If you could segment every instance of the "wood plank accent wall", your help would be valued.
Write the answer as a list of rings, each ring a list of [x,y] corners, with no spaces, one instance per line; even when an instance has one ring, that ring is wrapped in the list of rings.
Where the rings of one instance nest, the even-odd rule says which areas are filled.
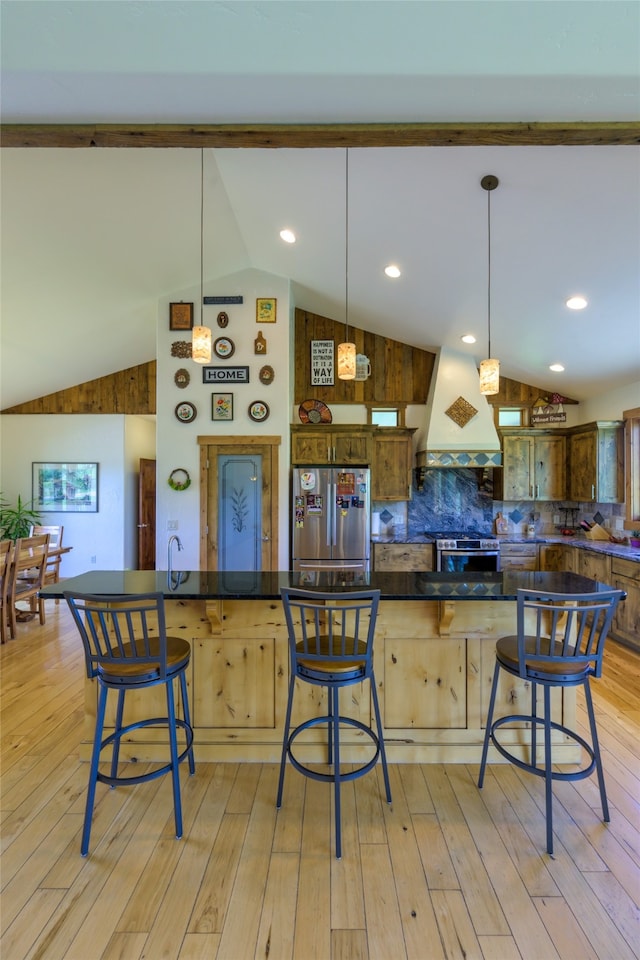
[[[371,377],[365,381],[343,381],[337,379],[337,370],[334,386],[311,386],[311,340],[333,339],[336,345],[335,358],[337,365],[337,344],[344,342],[346,333],[345,324],[296,308],[295,315],[295,371],[294,402],[298,404],[309,398],[321,400],[327,403],[425,403],[436,355],[397,341],[349,326],[349,339],[356,344],[357,352],[369,357],[372,369]]]
[[[499,393],[493,396],[487,397],[489,403],[495,406],[527,406],[532,407],[540,397],[547,397],[552,393],[548,389],[529,385],[501,376]],[[580,402],[566,397],[565,404],[576,404]]]
[[[5,409],[2,413],[13,414],[156,414],[156,359],[148,362],[44,396],[34,400]]]

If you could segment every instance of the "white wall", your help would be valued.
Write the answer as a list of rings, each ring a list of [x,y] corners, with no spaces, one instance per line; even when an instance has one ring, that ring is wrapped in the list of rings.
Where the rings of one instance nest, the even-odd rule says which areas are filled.
[[[619,388],[599,397],[582,402],[579,407],[583,414],[578,422],[588,422],[598,420],[614,420],[621,419],[623,411],[635,408],[640,406],[640,379],[634,383]]]
[[[131,468],[127,463],[125,436],[128,422],[138,419],[117,415],[4,415],[0,419],[1,433],[0,446],[2,450],[0,488],[5,498],[14,502],[18,494],[28,500],[32,499],[32,462],[98,462],[98,513],[59,512],[42,514],[42,523],[64,525],[64,544],[72,546],[74,550],[62,558],[61,577],[68,577],[93,569],[122,569],[127,565],[126,536],[131,526],[131,495],[127,493],[126,477]],[[135,431],[136,427],[131,423],[130,430]]]
[[[212,359],[210,366],[249,366],[250,383],[246,384],[204,384],[202,365],[170,355],[173,342],[192,339],[189,331],[179,332],[169,330],[169,302],[176,301],[194,302],[195,322],[199,322],[199,288],[181,291],[159,302],[157,349],[157,487],[156,552],[158,567],[165,568],[168,537],[175,531],[181,540],[180,568],[198,570],[200,526],[199,436],[245,436],[278,435],[282,438],[279,450],[279,569],[287,569],[289,565],[289,467],[290,455],[289,430],[292,386],[288,377],[293,321],[289,279],[254,270],[247,270],[233,275],[205,282],[204,296],[243,296],[243,303],[238,305],[213,305],[204,307],[204,323],[212,329],[212,337],[225,336],[232,340],[235,348],[232,357],[226,360]],[[211,414],[213,392],[232,392],[234,400],[234,419],[228,422],[213,421]],[[277,301],[277,319],[275,323],[260,324],[256,322],[256,298],[275,297]],[[168,486],[169,475],[177,468],[187,469],[192,485],[185,491],[175,491]],[[259,424],[252,421],[248,413],[249,405],[257,399],[266,402],[270,410],[269,418]],[[182,400],[195,404],[197,415],[191,423],[182,423],[175,417],[175,408]],[[272,384],[264,385],[257,379],[260,368],[267,364],[273,367],[275,376]],[[174,377],[179,368],[186,368],[191,376],[187,388],[176,387]],[[254,354],[254,341],[260,330],[267,342],[267,354]],[[229,322],[225,329],[218,327],[217,316],[221,310],[228,314]],[[169,522],[175,525],[170,531]]]

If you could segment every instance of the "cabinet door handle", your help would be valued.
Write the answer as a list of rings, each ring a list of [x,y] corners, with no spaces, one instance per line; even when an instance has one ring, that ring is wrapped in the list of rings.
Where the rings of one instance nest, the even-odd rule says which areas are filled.
[[[595,500],[595,484],[592,484],[591,487],[591,492],[592,500]]]

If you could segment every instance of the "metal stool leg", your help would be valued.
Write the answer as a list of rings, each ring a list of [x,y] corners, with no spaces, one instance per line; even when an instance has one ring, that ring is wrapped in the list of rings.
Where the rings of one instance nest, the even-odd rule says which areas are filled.
[[[601,758],[599,742],[589,680],[587,679],[584,684],[584,690],[590,726],[594,759],[599,785],[604,822],[610,822],[610,818],[606,790]]]
[[[494,668],[494,672],[490,697],[489,707],[487,716],[479,776],[478,781],[478,787],[482,789],[484,778],[489,744],[491,737],[491,733],[496,695],[499,677],[500,667],[496,661]]]
[[[125,689],[118,690],[118,697],[115,721],[115,731],[116,735],[122,727]],[[120,737],[116,736],[113,743],[111,769],[111,777],[116,779],[119,760]],[[111,785],[112,790],[116,785]]]
[[[371,683],[371,696],[373,703],[380,751],[380,755],[386,792],[386,799],[388,803],[392,802],[390,783],[388,773],[383,731],[375,681],[373,674],[370,679]]]
[[[279,809],[282,803],[282,799],[286,759],[289,745],[291,716],[295,684],[295,675],[292,673],[289,684],[289,690],[284,727],[283,736],[283,742],[281,758],[276,806]]]
[[[329,723],[329,729],[333,731],[333,765],[335,809],[336,853],[336,859],[341,860],[341,797],[340,754],[339,725],[340,721],[338,705],[338,696],[339,688],[329,689],[332,716]]]
[[[85,813],[81,846],[81,856],[86,857],[88,853],[98,773],[103,733],[106,704],[108,689],[99,682],[99,692],[94,739],[85,807]]]
[[[169,740],[171,760],[171,768],[174,802],[174,812],[176,835],[177,840],[182,837],[183,830],[179,772],[175,707],[173,681],[168,681],[166,685],[167,709],[169,732]]]
[[[182,697],[184,719],[188,728],[191,728],[191,721],[188,697],[188,692],[185,672],[183,671],[180,675],[180,681]],[[188,758],[190,775],[195,775],[195,764],[193,748],[193,743],[188,753]]]
[[[544,738],[545,760],[545,799],[546,819],[547,851],[551,856],[553,853],[553,840],[552,805],[553,801],[552,794],[552,766],[551,743],[550,687],[544,684]]]

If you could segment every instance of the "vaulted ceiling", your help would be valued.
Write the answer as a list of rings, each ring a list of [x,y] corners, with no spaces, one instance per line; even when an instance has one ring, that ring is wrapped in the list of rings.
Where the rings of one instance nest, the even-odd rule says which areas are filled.
[[[343,146],[300,149],[206,148],[118,149],[8,147],[2,151],[2,357],[0,409],[153,358],[158,300],[198,285],[200,264],[201,158],[204,163],[205,285],[248,266],[291,278],[296,305],[342,320],[348,295],[350,323],[428,349],[446,345],[468,351],[479,361],[487,353],[488,281],[487,193],[479,186],[483,174],[494,173],[501,182],[491,196],[491,339],[505,375],[583,400],[640,378],[640,8],[636,3],[352,2],[107,3],[45,2],[0,4],[2,35],[2,124],[227,124],[400,123],[505,124],[471,146],[405,146],[399,129],[397,146],[352,146],[347,157]],[[574,292],[586,294],[590,305],[581,313],[568,312],[563,300]],[[547,146],[532,145],[525,124],[533,131],[548,123]],[[296,230],[297,244],[284,245],[277,234],[284,225]],[[381,271],[391,261],[402,269],[401,279],[390,281]],[[608,144],[599,140],[588,123],[603,123]],[[509,128],[517,145],[504,145],[499,131]],[[479,339],[469,348],[459,341],[469,331]],[[556,360],[567,368],[558,376],[547,369]]]

